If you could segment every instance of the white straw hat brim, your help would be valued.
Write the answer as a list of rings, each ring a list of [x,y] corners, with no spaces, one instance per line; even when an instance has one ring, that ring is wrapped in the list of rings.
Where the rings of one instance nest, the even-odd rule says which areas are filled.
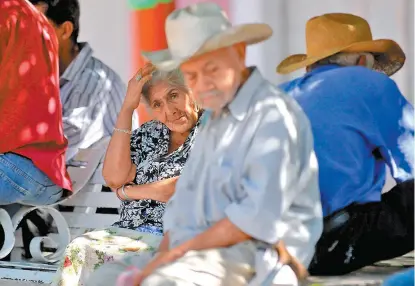
[[[143,51],[142,54],[145,58],[152,62],[158,69],[165,70],[171,70],[177,68],[184,62],[193,57],[240,43],[245,43],[248,45],[259,43],[266,40],[272,36],[272,29],[268,24],[256,23],[254,24],[245,24],[233,26],[211,37],[207,40],[204,43],[195,53],[187,55],[186,57],[176,58],[172,55],[169,49],[151,52]],[[191,36],[189,36],[189,43],[191,40]]]

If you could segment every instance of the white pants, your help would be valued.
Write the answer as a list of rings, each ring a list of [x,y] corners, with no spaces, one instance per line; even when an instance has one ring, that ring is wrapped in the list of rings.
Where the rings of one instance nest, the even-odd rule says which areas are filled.
[[[212,249],[200,251],[191,251],[172,263],[159,268],[142,282],[141,286],[191,286],[195,285],[206,286],[238,286],[247,285],[254,276],[256,246],[251,242],[245,242],[228,248]],[[92,274],[86,286],[114,286],[117,278],[129,265],[122,262],[107,263]],[[293,272],[290,267],[286,266],[280,271],[276,277],[274,285],[297,285],[297,280]],[[130,260],[136,266],[141,269],[150,261],[150,257],[141,256]]]

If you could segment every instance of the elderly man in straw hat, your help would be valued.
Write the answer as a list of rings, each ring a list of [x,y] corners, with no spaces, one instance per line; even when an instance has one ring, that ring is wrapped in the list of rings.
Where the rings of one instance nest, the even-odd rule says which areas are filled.
[[[176,192],[166,207],[164,218],[165,236],[158,253],[150,263],[143,265],[144,257],[135,262],[141,271],[135,278],[134,285],[232,285],[271,285],[272,279],[287,285],[297,285],[296,277],[290,267],[279,261],[273,245],[284,240],[290,255],[307,267],[314,253],[314,246],[321,234],[322,228],[322,216],[317,179],[317,166],[309,122],[295,101],[282,93],[268,82],[255,67],[249,68],[245,66],[245,46],[266,40],[273,32],[267,24],[248,24],[232,27],[221,8],[214,3],[203,2],[173,12],[166,20],[166,33],[169,50],[144,54],[157,68],[168,69],[180,66],[198,104],[205,109],[205,122],[197,138],[190,157],[176,186]],[[90,285],[106,285],[113,282],[109,276],[125,268],[125,264],[117,263],[98,271],[91,279]],[[128,279],[127,273],[119,279]]]
[[[316,253],[309,269],[311,274],[344,274],[381,260],[399,256],[414,250],[414,109],[401,94],[394,81],[388,78],[404,65],[405,56],[398,44],[391,40],[373,40],[368,23],[360,17],[348,14],[326,14],[309,20],[306,26],[307,55],[293,55],[281,62],[276,71],[285,74],[306,66],[307,72],[304,76],[282,85],[281,88],[293,96],[299,103],[310,120],[315,140],[315,148],[319,164],[319,181],[324,217],[324,229],[322,237],[317,244]],[[397,185],[386,193],[382,194],[388,167]]]

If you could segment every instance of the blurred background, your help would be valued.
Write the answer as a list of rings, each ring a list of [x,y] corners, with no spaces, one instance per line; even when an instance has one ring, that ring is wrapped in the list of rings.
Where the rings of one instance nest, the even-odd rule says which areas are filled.
[[[212,0],[223,7],[227,12],[232,23],[237,24],[249,22],[264,22],[270,25],[274,31],[273,37],[268,41],[248,48],[248,64],[258,66],[268,79],[275,83],[279,83],[299,75],[302,71],[285,76],[277,75],[275,69],[279,62],[291,54],[305,52],[305,23],[311,17],[330,12],[342,12],[351,13],[361,16],[367,20],[371,26],[374,39],[385,38],[393,39],[400,44],[407,56],[407,61],[403,69],[393,76],[405,96],[414,104],[414,0],[234,0]],[[130,77],[140,66],[143,62],[139,55],[140,50],[156,50],[166,47],[164,32],[164,19],[175,8],[180,8],[190,4],[205,1],[191,0],[80,0],[81,6],[81,15],[80,40],[89,42],[93,49],[96,56],[117,71],[126,83]]]

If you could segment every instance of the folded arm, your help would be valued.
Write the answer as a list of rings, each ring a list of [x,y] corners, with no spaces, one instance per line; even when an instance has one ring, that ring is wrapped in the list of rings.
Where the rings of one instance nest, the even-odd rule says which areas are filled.
[[[134,185],[126,186],[124,190],[126,195],[131,199],[135,200],[146,199],[150,199],[162,202],[167,202],[171,198],[174,193],[176,184],[178,177],[171,178],[155,182],[141,185]]]

